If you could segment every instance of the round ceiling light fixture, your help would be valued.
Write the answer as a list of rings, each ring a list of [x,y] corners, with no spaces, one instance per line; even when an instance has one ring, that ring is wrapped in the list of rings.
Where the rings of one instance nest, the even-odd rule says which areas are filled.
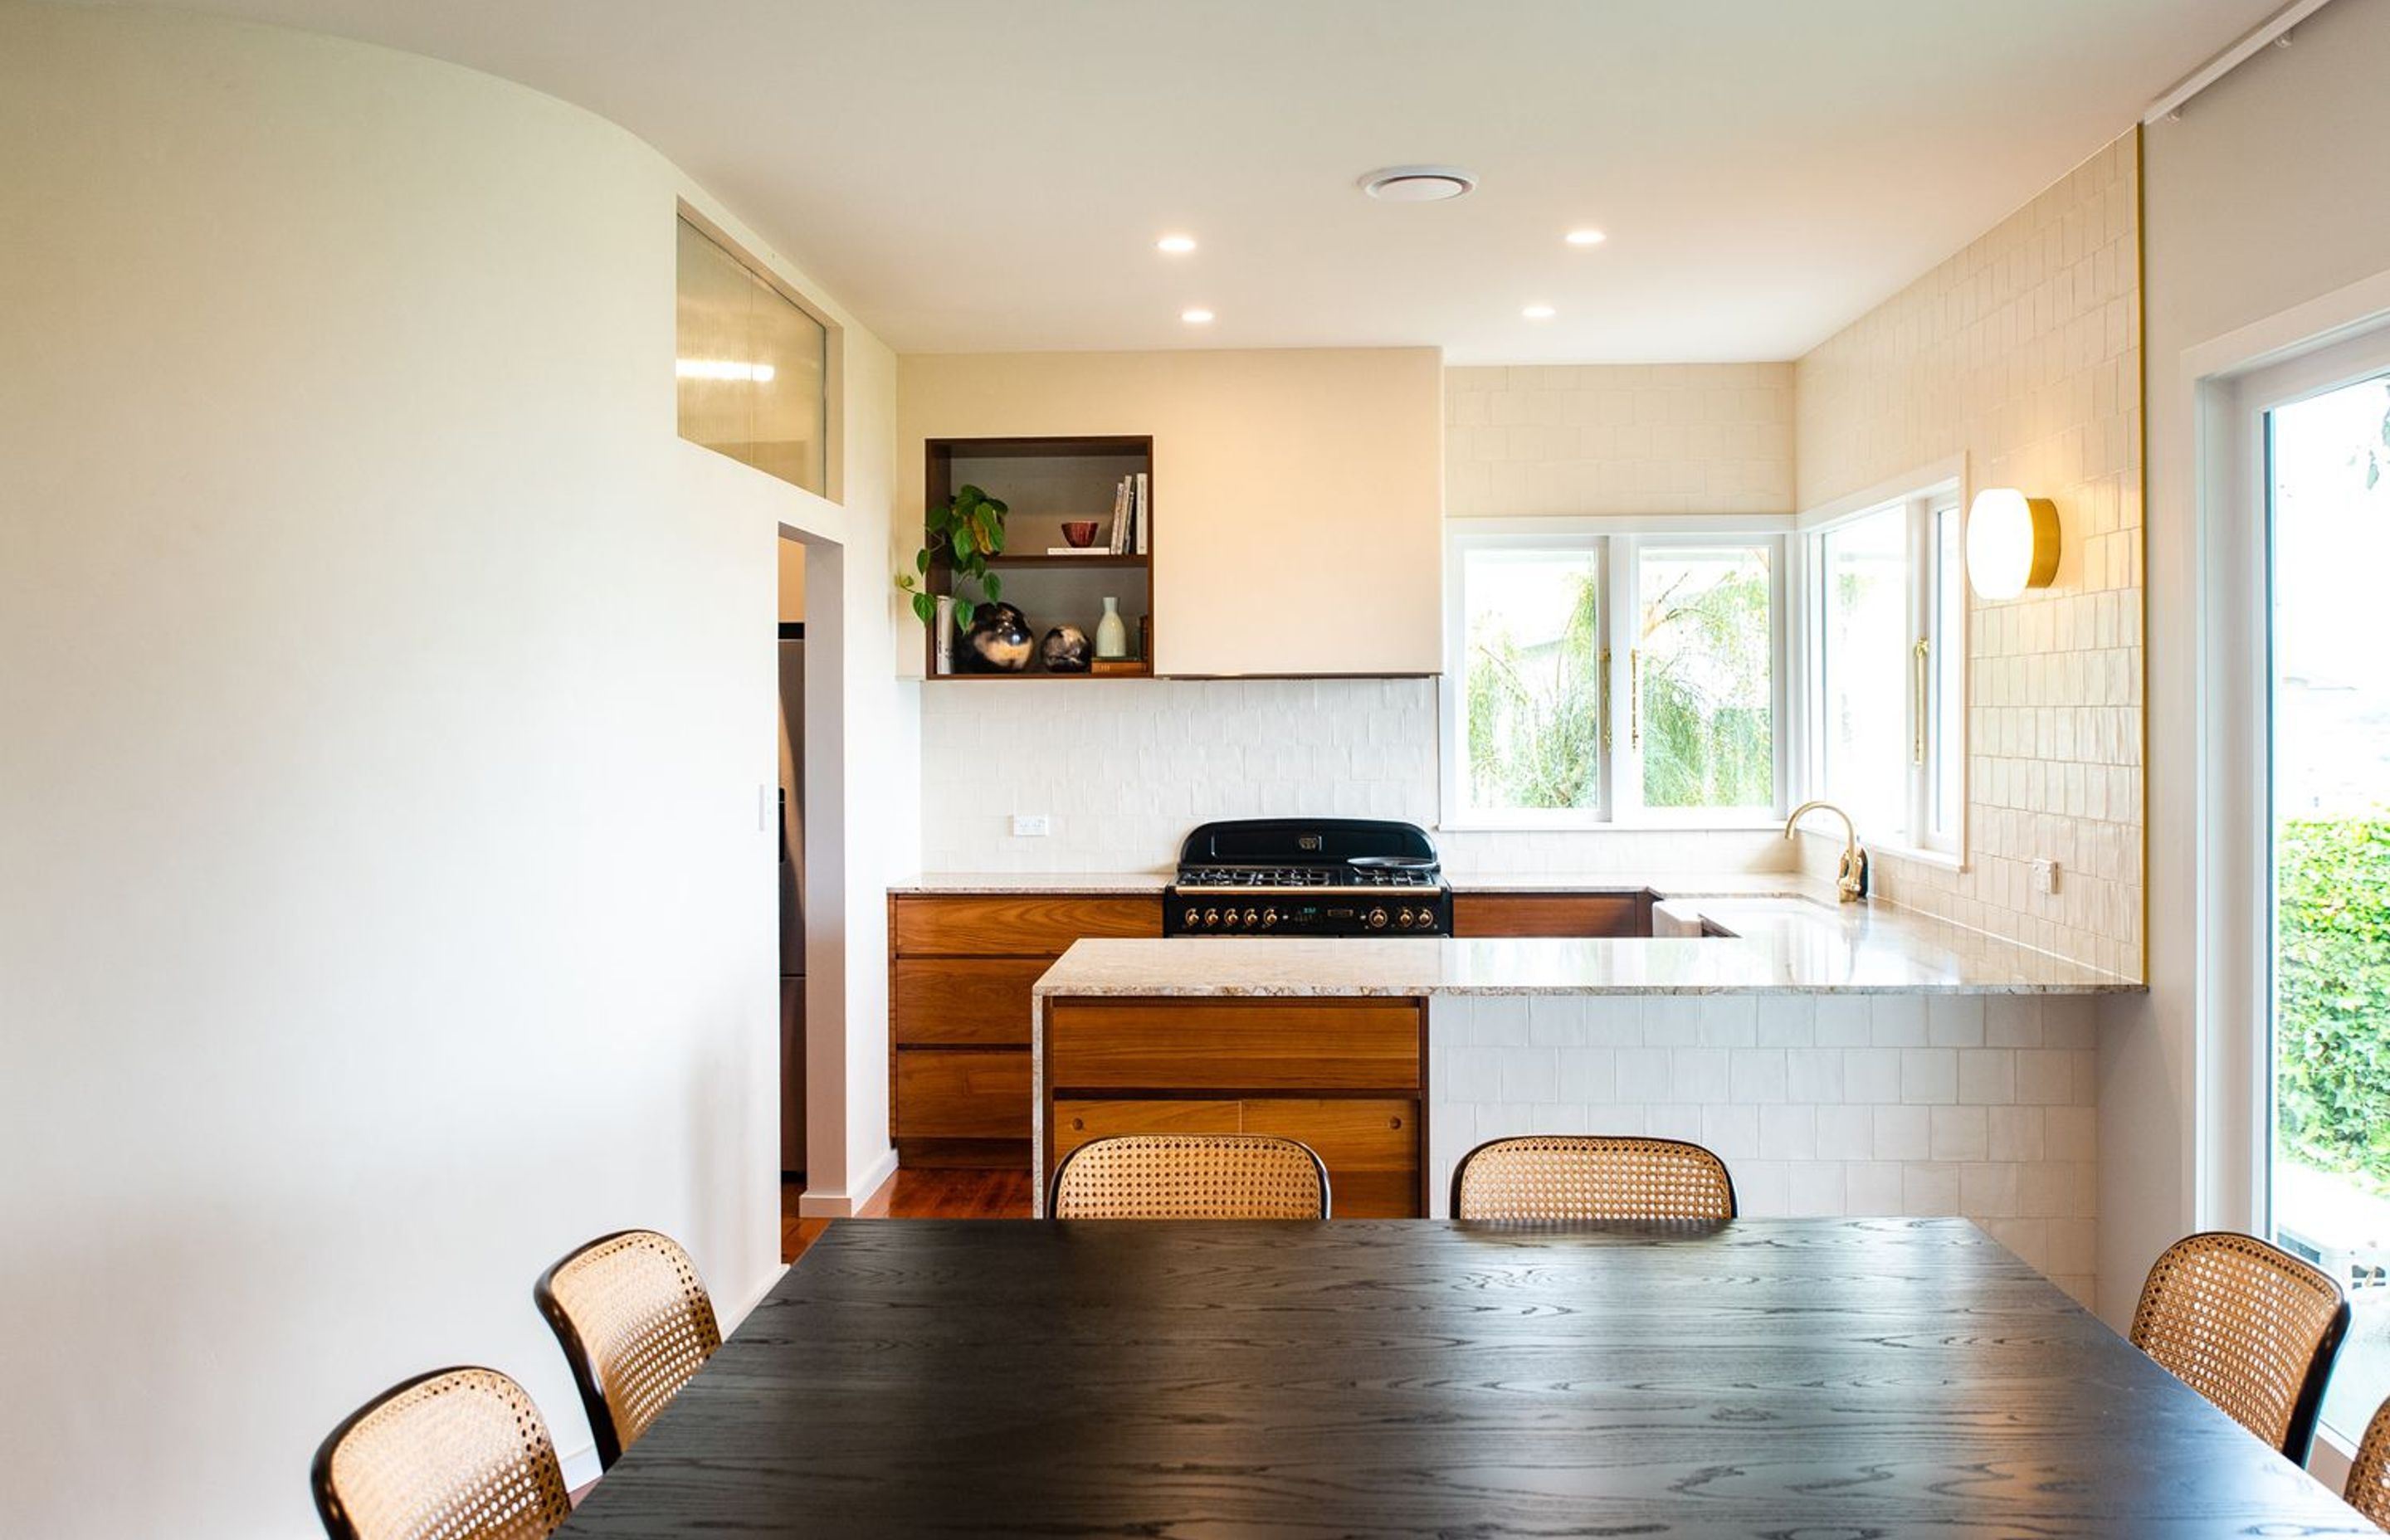
[[[1474,174],[1458,167],[1438,165],[1406,165],[1383,168],[1365,174],[1357,181],[1360,189],[1372,198],[1391,201],[1433,201],[1455,199],[1472,191],[1477,183]]]

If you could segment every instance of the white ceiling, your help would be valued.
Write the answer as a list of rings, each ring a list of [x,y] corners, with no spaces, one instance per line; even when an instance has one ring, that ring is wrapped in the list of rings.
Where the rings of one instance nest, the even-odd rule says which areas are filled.
[[[2149,101],[2276,8],[2276,0],[208,0],[181,6],[386,43],[515,79],[590,109],[646,137],[790,254],[899,351],[1442,344],[1456,363],[1696,361],[1792,358],[1950,254],[2133,122]],[[1379,204],[1354,188],[1361,172],[1400,161],[1458,162],[1482,178],[1474,196],[1448,204]],[[1176,229],[1201,238],[1197,254],[1168,259],[1151,242]],[[1605,246],[1573,250],[1560,237],[1577,224],[1606,229]],[[1206,329],[1176,319],[1191,304],[1218,313]],[[1527,302],[1555,305],[1551,321],[1523,320]]]

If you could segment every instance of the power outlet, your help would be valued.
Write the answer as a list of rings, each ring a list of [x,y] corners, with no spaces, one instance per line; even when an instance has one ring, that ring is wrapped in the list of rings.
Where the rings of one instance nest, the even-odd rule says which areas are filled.
[[[1050,835],[1050,815],[1014,815],[1011,818],[1011,834],[1015,837],[1046,837]]]
[[[2030,871],[2030,886],[2035,894],[2052,895],[2058,892],[2061,875],[2058,863],[2049,859],[2037,859],[2032,862]]]

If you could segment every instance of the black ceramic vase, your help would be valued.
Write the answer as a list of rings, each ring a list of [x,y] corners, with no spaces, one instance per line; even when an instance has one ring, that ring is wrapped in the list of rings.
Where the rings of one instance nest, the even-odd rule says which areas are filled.
[[[1085,674],[1090,670],[1092,648],[1087,635],[1080,627],[1065,622],[1048,631],[1042,643],[1040,656],[1046,671],[1052,674]]]
[[[1034,648],[1034,637],[1022,612],[1010,603],[979,605],[973,625],[962,635],[962,652],[970,670],[985,673],[1018,673],[1026,669]]]

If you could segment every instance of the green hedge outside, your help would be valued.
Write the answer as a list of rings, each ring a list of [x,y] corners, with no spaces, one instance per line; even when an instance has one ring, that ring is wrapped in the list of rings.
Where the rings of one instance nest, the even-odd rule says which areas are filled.
[[[2390,1189],[2390,819],[2285,821],[2278,829],[2277,1098],[2279,1140],[2282,1154],[2320,1169],[2358,1174]]]

